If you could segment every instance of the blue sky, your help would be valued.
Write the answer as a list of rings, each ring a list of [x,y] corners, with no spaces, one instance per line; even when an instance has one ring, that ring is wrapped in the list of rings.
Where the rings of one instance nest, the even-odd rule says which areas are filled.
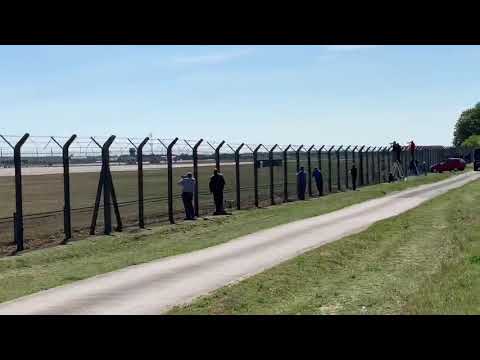
[[[296,144],[385,144],[395,139],[404,142],[414,138],[418,144],[450,144],[454,125],[461,111],[480,101],[480,46],[347,46],[0,46],[0,134],[60,135],[101,136],[110,135],[141,137],[153,133],[155,137],[224,140],[234,142]]]

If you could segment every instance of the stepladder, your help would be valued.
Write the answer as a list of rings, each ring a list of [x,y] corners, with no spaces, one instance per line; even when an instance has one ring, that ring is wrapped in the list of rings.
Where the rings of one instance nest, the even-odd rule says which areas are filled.
[[[392,171],[392,175],[393,175],[395,179],[405,179],[401,164],[397,161],[396,160],[393,164]]]

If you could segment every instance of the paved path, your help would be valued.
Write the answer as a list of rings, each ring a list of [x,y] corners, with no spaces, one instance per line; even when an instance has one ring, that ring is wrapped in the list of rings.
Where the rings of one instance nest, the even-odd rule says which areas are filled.
[[[190,253],[127,268],[35,294],[0,305],[0,314],[158,314],[166,311],[175,305],[187,303],[199,296],[231,283],[253,275],[312,249],[361,231],[377,221],[397,215],[415,207],[426,201],[469,182],[480,178],[480,173],[469,172],[437,183],[422,186],[352,206],[327,214],[262,231],[213,247]]]

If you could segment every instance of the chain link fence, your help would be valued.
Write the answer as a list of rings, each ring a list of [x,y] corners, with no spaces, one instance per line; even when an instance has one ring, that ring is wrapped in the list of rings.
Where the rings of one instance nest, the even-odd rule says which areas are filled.
[[[219,168],[225,179],[224,201],[226,210],[260,207],[298,200],[297,173],[302,166],[307,174],[306,198],[318,197],[319,193],[312,174],[314,168],[319,168],[323,175],[323,195],[352,189],[353,183],[350,170],[354,162],[358,170],[357,187],[387,182],[393,159],[390,146],[285,145],[232,143],[185,139],[106,137],[25,136],[0,135],[0,198],[2,202],[0,209],[0,257],[23,250],[39,248],[93,235],[131,228],[142,228],[150,224],[173,223],[184,217],[181,188],[177,183],[185,173],[192,172],[197,180],[194,202],[196,216],[204,216],[214,212],[214,203],[209,190],[209,180],[215,168]],[[416,157],[422,164],[424,160],[428,167],[448,157],[467,157],[467,149],[433,146],[417,146]],[[406,147],[402,150],[402,166],[407,174],[411,155]]]

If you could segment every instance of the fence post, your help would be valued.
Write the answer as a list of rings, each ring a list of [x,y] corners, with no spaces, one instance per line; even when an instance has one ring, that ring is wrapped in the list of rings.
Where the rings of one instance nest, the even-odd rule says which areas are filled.
[[[304,145],[302,145],[304,144],[300,145],[296,151],[296,172],[298,173],[300,169],[300,151],[303,149]]]
[[[385,182],[387,178],[388,174],[387,173],[387,160],[386,156],[387,146],[384,146],[382,150],[382,155],[383,173],[383,181],[381,182]]]
[[[392,146],[388,146],[386,149],[387,155],[386,153],[387,157],[387,162],[388,170],[388,174],[390,174],[391,170],[391,152]]]
[[[173,211],[173,171],[172,156],[172,152],[173,146],[177,143],[178,139],[179,138],[176,138],[168,145],[167,150],[167,155],[168,177],[168,212],[169,220],[171,224],[174,224],[175,222]]]
[[[345,190],[348,190],[349,186],[348,173],[349,175],[348,162],[348,152],[351,147],[351,145],[350,145],[344,150],[345,158],[345,167],[346,181],[346,185]]]
[[[16,217],[17,237],[16,241],[17,247],[17,251],[21,251],[24,250],[24,239],[23,216],[23,203],[22,192],[21,157],[21,148],[24,144],[30,135],[27,133],[18,141],[14,148],[14,155],[15,177],[16,199]]]
[[[354,146],[354,148],[352,150],[352,167],[354,163],[357,168],[357,188],[358,186],[358,167],[356,163],[356,154],[355,152],[359,146],[357,145],[358,146]],[[352,180],[352,189],[353,187],[353,178]]]
[[[288,150],[292,147],[290,143],[283,152],[284,170],[284,202],[288,202],[288,163],[287,156]]]
[[[331,173],[332,169],[331,162],[331,152],[334,148],[336,146],[332,146],[328,151],[327,153],[328,161],[329,177],[328,181],[329,185],[329,193],[332,193],[332,178]]]
[[[76,135],[72,135],[63,146],[59,144],[55,138],[51,136],[51,138],[62,150],[63,168],[64,190],[64,232],[65,238],[63,242],[65,244],[72,237],[71,230],[71,212],[70,189],[70,184],[69,161],[69,148],[70,146],[76,138]]]
[[[369,185],[370,183],[370,179],[369,172],[370,174],[369,163],[369,151],[372,147],[371,146],[366,149],[366,185]]]
[[[315,145],[312,145],[307,151],[307,158],[308,184],[309,197],[312,197],[312,179],[311,160],[311,152]]]
[[[239,165],[240,159],[240,152],[244,145],[244,143],[242,143],[235,151],[235,161],[236,181],[236,192],[237,210],[241,209],[240,203],[241,199],[240,184],[240,163]]]
[[[337,164],[337,191],[341,191],[341,187],[340,172],[340,152],[343,147],[343,145],[342,145],[336,150]]]
[[[365,184],[364,180],[364,176],[363,157],[363,150],[365,147],[365,145],[363,145],[359,150],[358,154],[359,156],[359,176],[360,174],[359,180],[360,186],[363,186]]]
[[[278,146],[278,144],[276,144],[269,150],[270,174],[270,195],[271,205],[275,205],[274,194],[274,181],[273,162],[273,152]]]
[[[149,137],[147,137],[139,144],[137,151],[138,175],[138,187],[139,209],[139,228],[145,228],[144,211],[144,189],[143,166],[143,149],[149,140]]]
[[[110,235],[112,231],[111,214],[111,207],[110,203],[111,191],[111,184],[109,180],[109,175],[110,171],[109,166],[110,166],[109,149],[116,137],[112,135],[104,144],[102,148],[102,165],[104,173],[104,189],[103,187],[104,195],[104,232],[106,235]]]
[[[24,240],[23,217],[23,201],[22,194],[21,153],[21,148],[30,136],[27,132],[14,146],[9,142],[8,143],[7,139],[0,135],[5,142],[14,150],[15,183],[15,195],[16,211],[14,214],[14,237],[16,245],[16,251],[19,252],[24,250]]]
[[[225,143],[225,141],[222,141],[217,147],[215,150],[215,155],[216,167],[219,173],[220,171],[220,150]]]
[[[195,215],[197,218],[199,215],[199,198],[198,191],[199,187],[198,182],[199,182],[198,175],[198,149],[201,144],[203,141],[203,139],[201,139],[194,145],[192,153],[193,159],[193,170],[195,181],[194,201],[194,205]]]
[[[317,150],[318,162],[318,168],[321,172],[322,168],[321,155],[322,151],[325,147],[325,145],[322,145],[318,151]]]
[[[149,140],[147,136],[137,147],[129,138],[128,140],[137,150],[137,163],[138,171],[137,169],[138,187],[138,212],[139,228],[145,228],[144,217],[144,193],[143,170],[143,149],[146,144]]]
[[[254,149],[253,153],[254,167],[254,197],[255,205],[258,209],[259,205],[258,192],[258,150],[264,145],[260,144]]]
[[[376,177],[375,174],[375,152],[377,148],[378,147],[373,147],[373,149],[371,151],[372,155],[371,162],[371,167],[372,183],[375,184]]]
[[[377,150],[377,174],[378,182],[380,185],[381,181],[381,153],[383,149],[382,145],[381,147],[380,145]]]

